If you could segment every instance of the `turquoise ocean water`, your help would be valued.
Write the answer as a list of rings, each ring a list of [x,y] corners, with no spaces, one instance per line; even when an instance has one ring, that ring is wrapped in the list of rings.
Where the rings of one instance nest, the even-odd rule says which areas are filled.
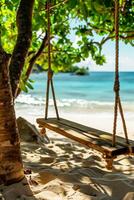
[[[84,76],[80,76],[68,74],[59,73],[54,76],[54,81],[57,100],[57,103],[60,109],[64,109],[68,111],[79,110],[85,112],[94,110],[95,111],[106,111],[113,108],[114,96],[113,88],[114,72],[92,72],[88,75]],[[37,74],[32,74],[31,77],[35,82],[33,84],[34,90],[30,90],[28,94],[23,93],[17,98],[16,103],[16,107],[19,109],[25,108],[29,108],[33,107],[34,108],[38,106],[43,109],[45,103],[46,83],[46,73],[41,73]],[[126,111],[130,112],[134,112],[134,72],[121,72],[120,75],[120,92],[122,101],[124,105]],[[50,108],[53,107],[53,102],[50,94]]]

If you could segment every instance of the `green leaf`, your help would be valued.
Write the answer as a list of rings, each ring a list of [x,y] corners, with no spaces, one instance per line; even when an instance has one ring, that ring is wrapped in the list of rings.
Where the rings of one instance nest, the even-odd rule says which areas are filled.
[[[26,85],[29,89],[33,90],[34,89],[32,85],[28,82],[26,82]]]

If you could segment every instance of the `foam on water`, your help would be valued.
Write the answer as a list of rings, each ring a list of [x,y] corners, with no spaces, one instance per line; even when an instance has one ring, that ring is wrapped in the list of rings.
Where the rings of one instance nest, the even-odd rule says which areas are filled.
[[[114,102],[111,102],[91,101],[83,99],[75,99],[71,98],[73,99],[57,99],[57,103],[58,107],[63,108],[78,109],[84,109],[105,110],[103,111],[110,109],[110,110],[113,109],[114,105]],[[45,99],[41,97],[35,97],[29,94],[21,94],[16,100],[16,104],[23,105],[32,105],[30,106],[39,105],[45,105]],[[133,112],[134,110],[134,103],[124,102],[123,101],[123,105],[125,109],[129,112]],[[49,101],[49,105],[50,107],[54,106],[53,99],[50,99]]]

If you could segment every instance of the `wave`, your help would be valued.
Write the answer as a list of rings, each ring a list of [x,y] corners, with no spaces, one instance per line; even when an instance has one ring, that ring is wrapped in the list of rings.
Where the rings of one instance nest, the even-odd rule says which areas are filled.
[[[106,102],[94,101],[90,101],[83,99],[77,99],[71,98],[73,99],[60,99],[62,100],[57,99],[57,105],[61,107],[66,106],[72,106],[72,105],[74,106],[79,105],[83,107],[87,107],[89,103],[91,105],[94,105],[92,104],[99,105],[113,105],[113,103],[111,102]],[[24,104],[33,105],[44,105],[45,103],[45,99],[41,97],[33,97],[32,95],[26,94],[28,95],[22,94],[21,95],[20,94],[18,98],[17,96],[16,103]],[[49,101],[50,106],[51,106],[55,105],[53,103],[53,99],[50,99],[50,103]]]
[[[66,99],[62,98],[64,99],[57,99],[57,103],[58,107],[62,107],[67,108],[71,107],[74,108],[91,109],[103,109],[101,110],[113,109],[114,105],[114,102],[95,101],[91,101],[83,99],[73,99],[75,98],[70,99]],[[36,106],[34,105],[45,105],[45,99],[41,97],[36,97],[29,94],[21,94],[16,100],[16,104]],[[133,111],[134,113],[134,103],[127,102],[123,102],[123,104],[126,110],[131,112]],[[49,106],[53,106],[54,105],[53,100],[54,99],[50,99],[49,104]]]
[[[15,103],[25,104],[32,105],[40,105],[44,104],[44,102],[43,98],[38,98],[31,96],[33,95],[27,94],[20,94],[15,101]]]

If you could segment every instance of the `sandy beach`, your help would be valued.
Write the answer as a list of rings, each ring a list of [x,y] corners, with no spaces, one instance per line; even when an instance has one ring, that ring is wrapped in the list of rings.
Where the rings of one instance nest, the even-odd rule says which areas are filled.
[[[53,132],[47,130],[47,135],[50,140],[50,143],[40,142],[38,144],[35,142],[28,142],[22,141],[21,143],[22,155],[24,166],[26,173],[26,180],[23,180],[19,183],[4,187],[2,194],[5,200],[14,200],[18,199],[33,200],[134,200],[134,158],[130,156],[121,156],[116,159],[115,158],[113,170],[107,170],[105,167],[106,164],[100,153],[92,149],[89,149],[75,142]],[[79,122],[83,122],[84,124],[91,123],[94,127],[109,131],[112,126],[110,124],[112,116],[111,114],[105,116],[105,114],[98,115],[94,114],[86,115],[73,115],[66,113],[68,119],[74,119]],[[35,124],[35,116],[32,117],[24,112],[20,115]],[[132,120],[128,120],[129,130],[131,130],[129,137],[133,140],[134,132],[132,128]],[[119,123],[118,129],[121,134],[121,123]],[[30,189],[26,184],[27,180],[30,185]],[[17,112],[17,117],[21,114]],[[103,123],[100,121],[103,117]],[[62,112],[63,118],[65,113]],[[18,190],[20,194],[18,197]],[[23,190],[25,191],[22,195]]]

